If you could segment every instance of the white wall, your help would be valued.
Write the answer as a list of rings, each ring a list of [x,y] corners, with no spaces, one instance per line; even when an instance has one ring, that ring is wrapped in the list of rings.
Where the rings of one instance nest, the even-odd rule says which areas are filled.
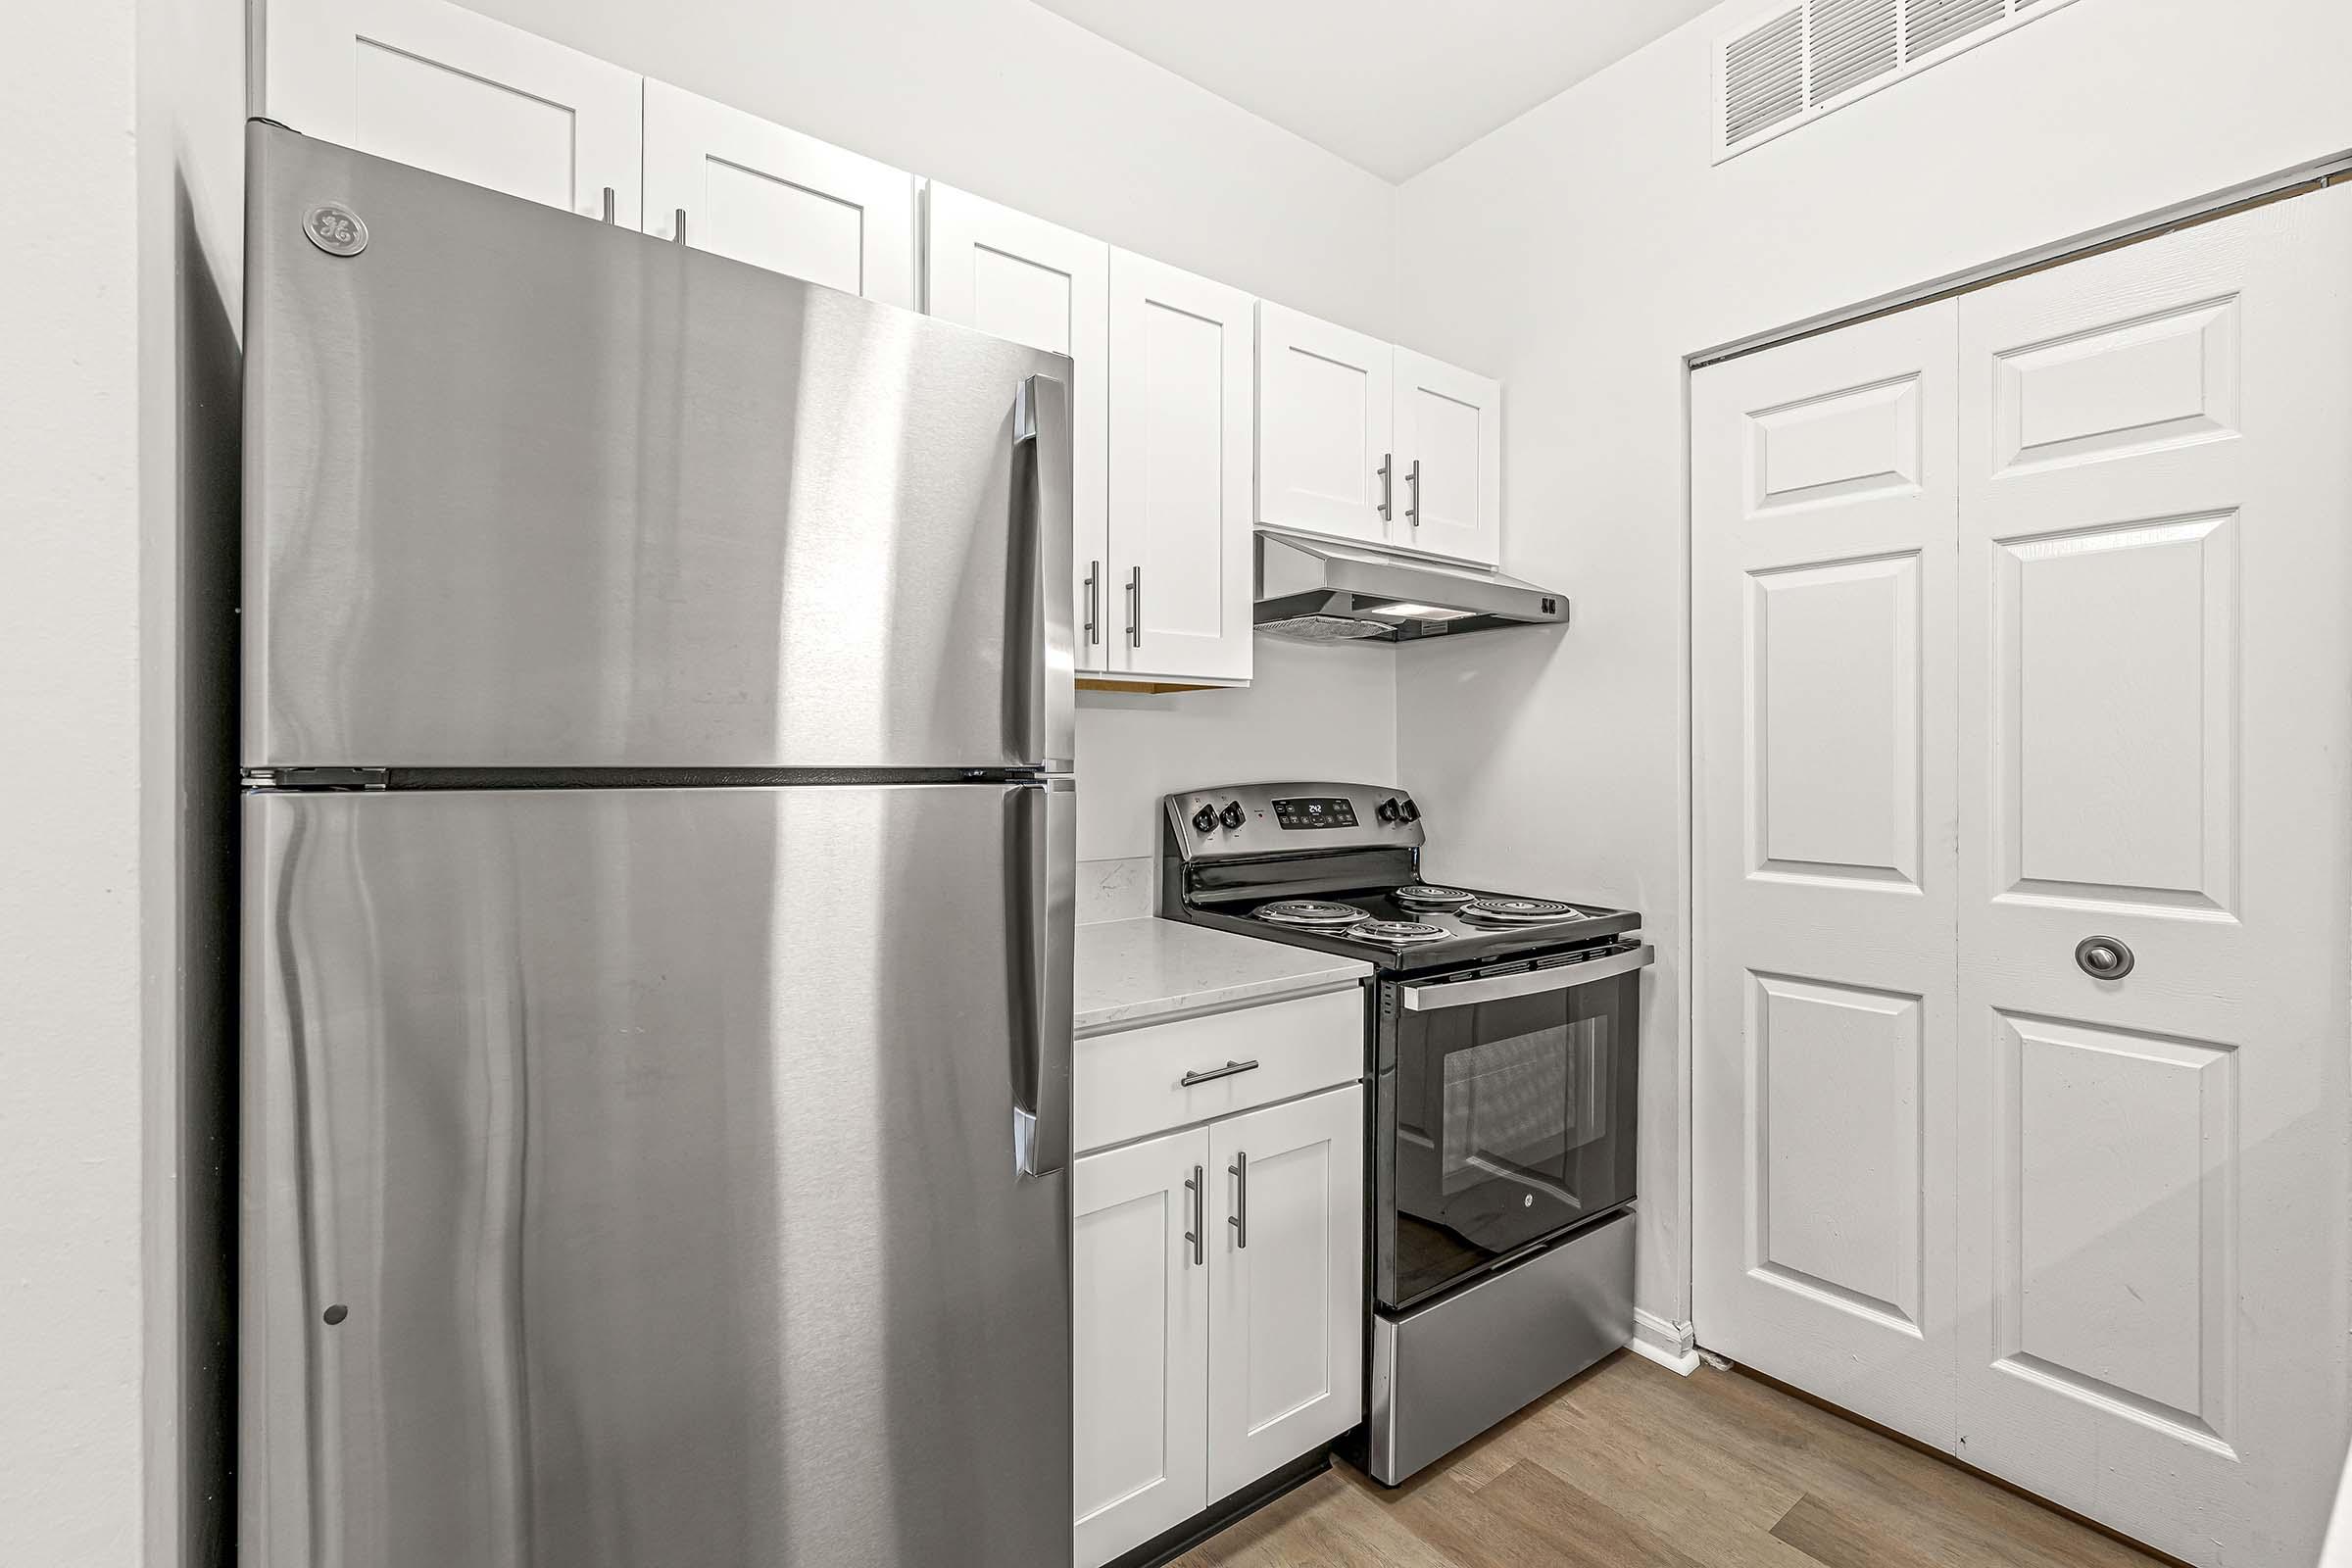
[[[13,223],[0,266],[0,1561],[124,1568],[216,1562],[225,1517],[225,1153],[220,1054],[227,1048],[222,813],[232,786],[220,711],[227,604],[217,570],[181,570],[183,542],[204,548],[236,522],[235,250],[240,221],[243,29],[240,0],[95,0],[70,7],[8,7],[0,52],[35,62],[0,105],[0,193]]]
[[[1025,0],[466,0],[472,9],[857,151],[1324,318],[1384,337],[1390,328],[1394,188],[1377,177]],[[1256,691],[1147,699],[1158,711],[1089,695],[1080,710],[1081,856],[1090,858],[1150,853],[1156,794],[1188,785],[1324,772],[1342,762],[1376,782],[1394,777],[1392,653],[1358,648],[1344,660],[1299,659],[1260,641]]]
[[[1395,651],[1389,646],[1310,645],[1261,638],[1255,643],[1256,678],[1250,689],[1152,696],[1080,693],[1080,859],[1138,857],[1157,854],[1158,799],[1165,794],[1228,782],[1285,780],[1386,783],[1396,777]]]
[[[141,1426],[140,608],[137,423],[138,229],[133,64],[134,0],[88,0],[71,7],[8,6],[0,52],[22,64],[0,103],[0,206],[11,218],[0,269],[0,1561],[130,1568],[141,1550]]]
[[[1962,271],[2351,148],[2352,5],[2333,0],[2084,0],[1715,169],[1708,164],[1708,44],[1756,5],[1734,0],[1409,181],[1398,195],[1397,338],[1507,379],[1506,568],[1569,593],[1577,621],[1564,637],[1497,636],[1405,650],[1398,659],[1405,781],[1429,808],[1436,861],[1450,875],[1563,891],[1642,907],[1662,960],[1645,994],[1640,1305],[1670,1322],[1688,1317],[1683,946],[1687,936],[1685,355]]]
[[[144,1358],[146,1563],[153,1568],[208,1568],[221,1561],[229,1524],[231,1404],[229,1247],[233,1238],[234,929],[231,925],[235,762],[230,711],[234,682],[245,32],[243,0],[137,0],[141,730],[145,1184],[143,1272],[148,1313]]]

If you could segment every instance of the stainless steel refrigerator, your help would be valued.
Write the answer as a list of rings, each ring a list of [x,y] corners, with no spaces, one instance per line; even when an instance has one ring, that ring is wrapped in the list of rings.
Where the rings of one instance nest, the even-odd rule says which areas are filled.
[[[1073,829],[1068,361],[255,123],[250,129],[242,700],[241,1561],[270,1568],[654,1568],[1067,1563],[1072,1538],[1067,1192]]]

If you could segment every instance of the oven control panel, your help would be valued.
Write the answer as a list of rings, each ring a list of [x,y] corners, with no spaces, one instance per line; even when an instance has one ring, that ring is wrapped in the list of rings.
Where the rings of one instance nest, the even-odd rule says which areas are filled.
[[[1166,796],[1167,825],[1179,851],[1189,860],[1376,846],[1420,847],[1425,841],[1418,808],[1407,792],[1394,786],[1319,783],[1264,783],[1216,787]]]
[[[1359,825],[1351,800],[1344,796],[1309,798],[1277,798],[1272,802],[1277,827],[1286,831],[1352,828]]]

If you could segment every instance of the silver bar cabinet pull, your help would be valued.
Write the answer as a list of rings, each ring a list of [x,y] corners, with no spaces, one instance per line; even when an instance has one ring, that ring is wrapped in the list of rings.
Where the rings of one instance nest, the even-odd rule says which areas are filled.
[[[674,242],[685,244],[687,236],[687,210],[682,207],[675,209],[675,231],[673,235]]]
[[[1141,565],[1133,567],[1128,587],[1129,607],[1129,640],[1132,647],[1141,647]]]
[[[1085,584],[1085,632],[1089,645],[1101,645],[1100,603],[1102,562],[1093,560]]]
[[[1421,462],[1417,459],[1411,464],[1407,476],[1410,493],[1410,504],[1405,514],[1406,520],[1416,529],[1420,524],[1418,515],[1421,498]]]
[[[1237,1179],[1235,1213],[1228,1222],[1237,1232],[1237,1249],[1247,1249],[1247,1206],[1248,1157],[1246,1152],[1237,1152],[1234,1164],[1228,1169]]]
[[[1391,517],[1393,495],[1392,484],[1393,454],[1384,453],[1382,462],[1376,471],[1381,487],[1377,510],[1382,520],[1387,521]]]
[[[1191,1195],[1192,1212],[1192,1229],[1185,1234],[1185,1241],[1192,1245],[1192,1264],[1199,1266],[1204,1264],[1204,1230],[1205,1199],[1204,1167],[1195,1164],[1192,1176],[1184,1183]]]
[[[1187,1072],[1180,1080],[1180,1087],[1191,1087],[1257,1069],[1260,1064],[1256,1059],[1243,1061],[1229,1060],[1223,1067]]]
[[[615,222],[616,211],[615,190],[612,185],[605,185],[602,191],[602,220],[608,223]]]

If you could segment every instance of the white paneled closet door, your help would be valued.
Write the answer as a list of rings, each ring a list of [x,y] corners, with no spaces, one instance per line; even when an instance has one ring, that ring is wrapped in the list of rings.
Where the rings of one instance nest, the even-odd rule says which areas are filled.
[[[2312,194],[1701,371],[1693,376],[1694,1049],[1694,1313],[1700,1343],[1904,1431],[2188,1562],[2300,1568],[2316,1555],[2347,1441],[2352,1217],[2352,195]]]
[[[2315,1560],[2347,1435],[2347,961],[2352,846],[2352,195],[2330,190],[2003,284],[1962,300],[1961,1076],[1960,1451],[1970,1461],[2196,1563],[2304,1565]],[[2120,979],[2094,978],[2075,955],[2092,937],[2135,960]]]
[[[1953,787],[1956,311],[1949,302],[1701,370],[1693,378],[1693,651],[1698,966],[1694,1033],[1694,1316],[1706,1346],[1929,1444],[1953,1446]]]

